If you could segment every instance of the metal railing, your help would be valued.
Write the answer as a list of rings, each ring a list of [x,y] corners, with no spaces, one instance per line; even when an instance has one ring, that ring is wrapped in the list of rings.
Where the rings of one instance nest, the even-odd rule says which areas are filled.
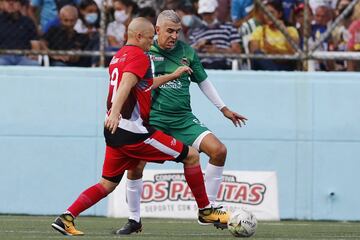
[[[199,53],[199,57],[224,57],[235,60],[252,59],[267,59],[294,60],[303,61],[306,71],[307,69],[308,60],[360,60],[360,52],[339,52],[317,51],[317,49],[331,34],[335,28],[355,6],[360,0],[352,0],[351,2],[346,8],[332,23],[325,32],[314,44],[310,49],[308,45],[308,36],[304,33],[304,46],[302,50],[291,37],[284,26],[270,13],[266,11],[266,7],[262,1],[263,0],[254,0],[258,5],[260,10],[275,23],[276,27],[281,31],[295,52],[294,54],[242,54],[233,54]],[[0,54],[25,55],[54,55],[77,56],[95,56],[100,57],[100,66],[104,67],[105,63],[105,58],[113,56],[116,52],[112,51],[105,51],[106,39],[106,24],[105,1],[102,1],[101,12],[102,12],[100,21],[99,38],[100,46],[98,51],[70,50],[18,50],[0,49]],[[308,0],[304,0],[304,23],[305,31],[307,31],[308,24],[306,24],[308,20],[309,14]]]

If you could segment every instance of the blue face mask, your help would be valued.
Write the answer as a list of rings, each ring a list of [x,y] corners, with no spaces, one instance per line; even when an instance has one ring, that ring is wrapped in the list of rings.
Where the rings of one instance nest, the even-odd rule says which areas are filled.
[[[183,25],[187,27],[191,27],[193,25],[194,21],[193,16],[191,15],[185,15],[182,19],[182,21],[181,19]]]
[[[85,19],[88,24],[93,24],[97,21],[98,17],[98,14],[96,13],[90,13],[85,15]]]

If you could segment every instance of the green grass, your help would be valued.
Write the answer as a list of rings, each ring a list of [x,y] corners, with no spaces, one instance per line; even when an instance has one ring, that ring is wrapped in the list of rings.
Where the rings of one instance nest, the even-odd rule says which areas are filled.
[[[226,230],[218,230],[210,226],[199,226],[195,220],[152,219],[151,218],[143,219],[143,229],[142,233],[128,236],[114,236],[111,232],[124,224],[127,219],[121,219],[98,217],[79,217],[76,222],[78,229],[84,231],[86,235],[82,237],[71,237],[77,239],[152,239],[156,240],[167,239],[191,240],[192,239],[236,239]],[[250,239],[277,239],[281,240],[296,239],[360,239],[360,222],[337,222],[315,221],[282,221],[278,222],[260,222],[258,226],[256,235]],[[0,240],[33,239],[39,240],[44,239],[69,239],[69,237],[64,236],[53,230],[50,225],[55,217],[53,216],[17,216],[0,215]]]

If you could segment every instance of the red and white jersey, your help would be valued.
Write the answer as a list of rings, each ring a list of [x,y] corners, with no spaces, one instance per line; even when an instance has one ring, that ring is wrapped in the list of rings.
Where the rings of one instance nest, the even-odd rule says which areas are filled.
[[[125,130],[125,133],[119,134],[120,138],[122,134],[122,143],[128,142],[139,137],[134,135],[146,135],[154,130],[149,125],[149,119],[151,104],[151,90],[153,82],[153,76],[149,56],[145,54],[143,50],[136,46],[126,45],[120,49],[112,59],[109,68],[110,80],[108,97],[107,102],[107,114],[109,114],[111,107],[124,72],[130,72],[136,75],[139,80],[135,86],[131,91],[122,108],[121,112],[122,118],[119,123],[120,130]]]

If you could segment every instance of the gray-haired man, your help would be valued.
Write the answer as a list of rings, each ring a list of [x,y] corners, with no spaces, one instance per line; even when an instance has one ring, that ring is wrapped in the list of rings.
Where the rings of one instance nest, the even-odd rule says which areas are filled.
[[[153,58],[155,78],[161,76],[172,73],[180,66],[189,66],[192,70],[192,74],[184,73],[180,77],[161,86],[153,91],[152,104],[150,116],[150,124],[156,128],[203,152],[209,156],[209,162],[206,168],[205,175],[205,182],[207,195],[210,202],[217,211],[222,211],[221,207],[215,205],[216,197],[222,180],[222,176],[227,150],[224,144],[205,126],[193,115],[190,103],[190,95],[189,91],[190,83],[189,79],[193,82],[197,83],[202,91],[218,109],[222,112],[224,116],[232,121],[235,126],[241,126],[247,119],[243,116],[232,111],[226,106],[209,80],[206,79],[207,75],[204,70],[194,49],[187,44],[178,40],[178,36],[181,29],[181,20],[174,10],[165,10],[158,15],[156,26],[157,39],[149,51]],[[140,231],[142,228],[140,217],[140,199],[142,191],[142,172],[145,166],[145,162],[134,169],[128,171],[127,178],[127,200],[130,212],[129,221],[120,229],[115,232],[118,234],[129,234]],[[198,221],[202,225],[209,225],[208,220],[204,221],[200,215]],[[212,224],[217,224],[222,221],[214,218]]]

